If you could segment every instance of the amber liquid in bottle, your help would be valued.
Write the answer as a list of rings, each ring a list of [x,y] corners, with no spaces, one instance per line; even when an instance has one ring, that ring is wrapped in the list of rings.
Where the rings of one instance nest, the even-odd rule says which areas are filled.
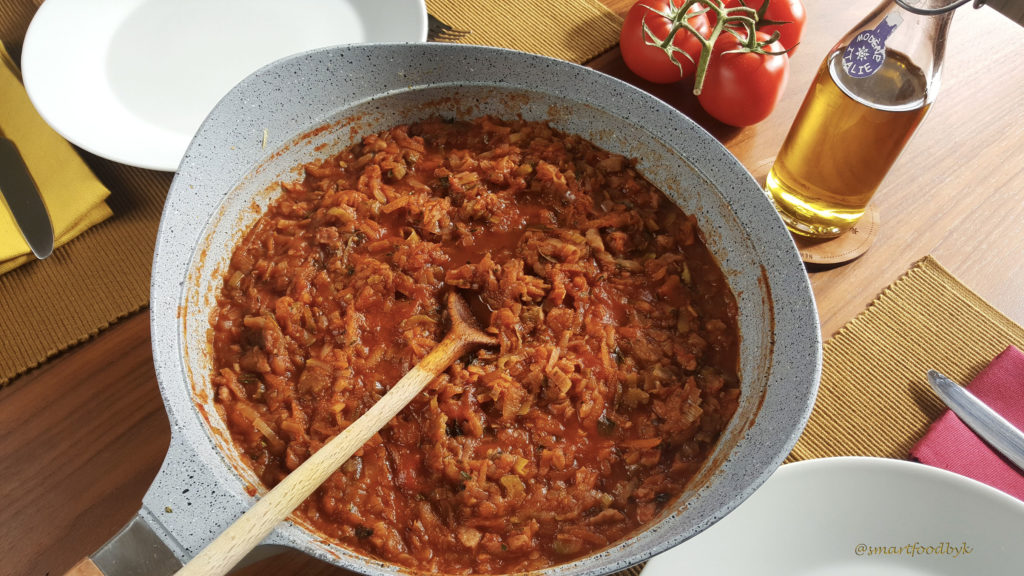
[[[823,63],[767,178],[766,188],[787,226],[796,233],[817,237],[837,236],[853,226],[863,213],[873,195],[931,105],[927,95],[928,83],[923,72],[899,52],[890,52],[879,70],[867,78],[850,78],[842,70],[842,52],[836,51]]]

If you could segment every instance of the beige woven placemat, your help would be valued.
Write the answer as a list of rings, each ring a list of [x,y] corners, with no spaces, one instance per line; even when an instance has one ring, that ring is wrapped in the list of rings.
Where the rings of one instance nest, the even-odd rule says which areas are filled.
[[[29,263],[0,277],[0,387],[66,349],[90,338],[112,324],[144,308],[148,304],[151,263],[159,219],[172,175],[129,167],[86,154],[82,156],[111,192],[108,203],[115,216],[59,249],[46,261]],[[480,0],[428,0],[428,10],[449,25],[472,32],[459,42],[516,49],[582,63],[616,45],[621,19],[598,0]],[[8,47],[12,57],[18,62],[26,29],[39,4],[40,0],[11,0],[0,2],[0,40]]]
[[[139,311],[148,303],[150,270],[157,227],[171,174],[140,170],[86,156],[86,160],[98,177],[112,192],[106,201],[115,215],[58,249],[45,261],[28,263],[0,277],[0,388],[19,375],[63,351],[94,336],[117,321]]]
[[[586,62],[616,45],[623,20],[598,0],[426,0],[428,12],[454,29],[471,32],[467,36],[455,41],[459,43],[492,46],[514,49],[580,63]]]
[[[811,419],[787,461],[836,456],[871,456],[903,459],[945,408],[927,383],[925,372],[933,368],[965,385],[999,353],[1009,345],[1024,346],[1024,328],[1014,323],[960,282],[930,256],[918,262],[910,271],[883,291],[873,303],[825,343],[821,384]]]

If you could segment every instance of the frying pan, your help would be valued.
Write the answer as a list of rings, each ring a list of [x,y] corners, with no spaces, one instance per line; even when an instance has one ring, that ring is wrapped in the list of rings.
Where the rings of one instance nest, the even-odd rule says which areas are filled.
[[[301,54],[272,63],[241,82],[213,110],[190,145],[169,192],[159,230],[152,271],[151,324],[155,369],[173,433],[169,452],[134,521],[92,558],[101,564],[138,562],[135,571],[166,574],[193,556],[246,510],[264,489],[238,455],[214,407],[210,379],[209,315],[233,246],[278,191],[277,182],[299,178],[302,163],[330,155],[366,135],[395,125],[435,116],[469,118],[484,114],[548,122],[561,131],[578,134],[610,151],[639,159],[638,169],[700,223],[707,244],[725,272],[739,306],[742,391],[739,408],[708,461],[676,504],[647,529],[611,548],[550,570],[550,574],[588,576],[613,572],[646,559],[700,533],[735,508],[769,477],[790,451],[811,412],[820,373],[821,343],[815,305],[804,268],[789,234],[755,180],[717,140],[675,109],[634,87],[593,70],[549,58],[494,48],[438,44],[343,45]],[[409,572],[338,547],[294,516],[266,538],[265,545],[290,547],[351,570],[375,576]]]

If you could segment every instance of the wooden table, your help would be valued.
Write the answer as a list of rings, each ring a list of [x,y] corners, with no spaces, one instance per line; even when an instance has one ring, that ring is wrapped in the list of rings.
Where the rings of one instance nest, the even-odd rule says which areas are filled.
[[[1024,30],[990,9],[960,8],[950,31],[942,90],[931,112],[875,198],[883,223],[876,243],[865,256],[841,267],[809,270],[825,338],[868,305],[877,294],[923,256],[931,254],[970,287],[1018,323],[1024,323],[1024,104],[1020,97],[1024,72],[1018,61]],[[59,575],[100,546],[136,513],[168,447],[170,433],[153,370],[148,312],[127,319],[7,386],[0,394],[0,574]],[[776,153],[819,63],[832,44],[874,6],[875,1],[835,2],[807,0],[810,26],[791,62],[791,77],[785,97],[771,117],[759,125],[741,130],[720,125],[701,111],[694,97],[682,86],[649,86],[625,69],[617,49],[599,57],[591,65],[651,91],[688,114],[718,138],[751,170]],[[345,572],[296,553],[288,553],[244,569],[243,574],[337,574]],[[624,15],[633,0],[605,0],[615,10]]]

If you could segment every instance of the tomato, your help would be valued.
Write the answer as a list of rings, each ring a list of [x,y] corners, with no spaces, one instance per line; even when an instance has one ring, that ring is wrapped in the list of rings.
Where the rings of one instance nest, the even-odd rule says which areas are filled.
[[[801,0],[771,0],[768,4],[762,19],[782,23],[777,25],[768,25],[757,28],[770,36],[777,30],[780,34],[778,41],[785,49],[792,52],[801,40],[806,20],[806,10]],[[751,7],[760,10],[763,1],[754,0],[748,3]]]
[[[672,25],[670,14],[683,3],[672,0],[640,0],[628,11],[620,35],[620,47],[623,58],[629,69],[642,78],[655,83],[672,83],[693,75],[696,69],[695,62],[699,60],[702,47],[702,42],[686,29],[680,29],[673,38],[672,46],[690,57],[674,51],[672,59],[662,48],[645,43],[651,40],[644,31],[644,24],[660,40],[667,38]],[[710,34],[710,25],[705,14],[697,14],[686,21],[705,38]],[[699,12],[704,8],[696,3],[687,12]]]
[[[789,60],[778,41],[763,46],[763,51],[777,54],[768,54],[749,52],[725,53],[742,48],[743,43],[731,33],[722,33],[714,44],[698,101],[709,114],[723,123],[739,127],[753,125],[766,118],[772,111],[782,95],[789,75]],[[768,34],[758,31],[757,36],[758,42],[765,42],[770,38]]]
[[[792,51],[801,40],[806,20],[806,12],[805,7],[801,0],[744,0],[745,5],[756,10],[760,11],[766,1],[768,5],[761,19],[766,21],[779,22],[785,24],[758,25],[757,29],[770,35],[777,30],[780,34],[778,41],[787,50]],[[739,0],[724,0],[723,5],[728,8],[742,5]]]

